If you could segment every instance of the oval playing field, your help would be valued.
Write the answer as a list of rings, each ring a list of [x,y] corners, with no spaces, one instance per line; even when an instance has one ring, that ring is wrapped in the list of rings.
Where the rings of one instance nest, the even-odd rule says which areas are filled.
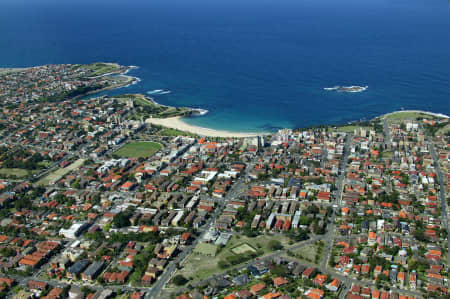
[[[162,145],[158,143],[154,142],[133,142],[127,144],[114,153],[116,155],[120,157],[133,158],[137,158],[141,157],[146,158],[151,156],[156,153],[156,152],[162,148]]]

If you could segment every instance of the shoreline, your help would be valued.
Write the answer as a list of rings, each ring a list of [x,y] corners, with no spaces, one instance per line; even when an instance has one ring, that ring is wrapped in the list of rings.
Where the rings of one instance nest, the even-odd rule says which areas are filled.
[[[97,90],[90,91],[86,93],[77,96],[72,99],[77,99],[85,97],[110,90],[113,90],[127,87],[138,83],[142,80],[138,77],[126,75],[130,70],[138,68],[139,67],[133,66],[129,66],[126,71],[122,72],[110,73],[98,76],[98,77],[105,76],[120,76],[126,79],[124,82],[101,88]]]
[[[267,132],[257,133],[253,133],[237,132],[205,128],[189,124],[183,121],[181,115],[176,117],[162,118],[148,118],[144,121],[148,124],[156,125],[187,132],[201,136],[210,137],[234,138],[238,138],[253,137],[260,136],[268,134]]]
[[[105,87],[101,88],[97,90],[90,91],[83,94],[78,95],[72,98],[73,99],[77,99],[82,98],[99,93],[107,91],[112,90],[123,88],[134,84],[136,84],[141,80],[137,77],[127,76],[125,77],[130,77],[130,81],[125,82],[123,83]],[[119,75],[122,76],[124,75]]]
[[[214,129],[201,127],[194,125],[189,124],[183,121],[184,117],[178,116],[177,117],[161,118],[148,118],[144,121],[148,124],[156,125],[187,132],[201,136],[210,137],[235,138],[240,138],[261,136],[271,134],[270,132],[252,133],[238,132]],[[450,118],[450,117],[444,114],[425,111],[419,110],[401,110],[384,114],[380,116],[373,118],[375,119],[379,118],[382,119],[390,115],[400,113],[417,113],[426,114],[436,118],[441,118],[446,119]],[[153,101],[156,105],[161,105],[157,103]],[[359,123],[356,120],[355,124]]]

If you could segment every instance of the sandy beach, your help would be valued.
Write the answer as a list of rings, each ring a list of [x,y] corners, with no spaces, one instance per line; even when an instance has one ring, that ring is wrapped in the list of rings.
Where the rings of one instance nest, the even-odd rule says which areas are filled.
[[[250,133],[234,132],[217,130],[205,128],[200,127],[188,124],[182,121],[182,117],[171,117],[169,118],[150,118],[146,119],[146,123],[157,125],[188,132],[194,134],[201,135],[199,136],[216,137],[232,138],[234,137],[238,138],[247,137],[252,137],[264,134],[262,132],[261,134],[255,133]]]

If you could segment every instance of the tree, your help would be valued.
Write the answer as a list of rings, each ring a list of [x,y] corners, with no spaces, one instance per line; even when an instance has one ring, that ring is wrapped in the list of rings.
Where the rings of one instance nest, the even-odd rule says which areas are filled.
[[[174,277],[172,281],[175,285],[180,286],[184,285],[189,281],[182,275],[178,275],[174,276]]]
[[[271,240],[270,242],[269,240],[268,247],[269,249],[274,251],[277,250],[281,250],[283,247],[280,241],[276,240]]]
[[[19,199],[14,202],[14,206],[16,210],[27,209],[31,208],[32,206],[32,202],[28,199],[24,198],[20,198],[22,199]]]
[[[419,241],[423,242],[427,240],[426,236],[425,238],[425,233],[423,229],[417,229],[413,232],[413,236]]]
[[[219,268],[224,269],[229,267],[231,265],[225,260],[220,260],[218,263]]]
[[[271,271],[272,274],[276,276],[280,276],[285,277],[289,275],[289,272],[287,268],[281,265],[275,265],[273,269]]]
[[[131,223],[129,219],[130,215],[127,213],[123,212],[119,212],[119,213],[115,215],[113,219],[113,223],[116,227],[120,228],[129,226]]]
[[[312,221],[313,220],[309,217],[305,216],[300,216],[299,224],[302,225],[304,225],[309,226]]]
[[[104,232],[98,231],[94,231],[96,232],[90,232],[86,233],[86,237],[95,241],[100,241],[105,239],[105,237],[103,233]]]
[[[297,232],[293,231],[292,230],[289,234],[289,237],[297,242],[304,241],[302,240],[307,240],[309,238],[308,233],[308,231],[303,229],[299,229]]]
[[[379,282],[383,281],[387,282],[389,281],[389,277],[386,275],[382,273],[380,273],[377,277],[377,282]]]
[[[5,257],[12,257],[16,255],[16,251],[14,249],[7,247],[5,247],[0,250],[0,254]]]

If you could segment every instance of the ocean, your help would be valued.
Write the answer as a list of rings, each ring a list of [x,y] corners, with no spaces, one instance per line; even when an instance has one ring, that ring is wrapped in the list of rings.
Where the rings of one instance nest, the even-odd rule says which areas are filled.
[[[249,132],[272,131],[283,127],[293,128],[370,119],[381,114],[403,109],[415,109],[450,114],[450,3],[445,0],[267,0],[96,0],[1,0],[0,5],[0,67],[17,67],[65,63],[117,62],[124,65],[135,65],[140,68],[129,73],[142,79],[138,84],[108,92],[108,94],[137,92],[142,93],[158,89],[170,90],[170,93],[152,96],[157,102],[168,105],[194,107],[208,110],[207,115],[186,119],[188,123],[208,128]],[[358,93],[349,93],[323,90],[337,85],[368,85],[368,90]]]

